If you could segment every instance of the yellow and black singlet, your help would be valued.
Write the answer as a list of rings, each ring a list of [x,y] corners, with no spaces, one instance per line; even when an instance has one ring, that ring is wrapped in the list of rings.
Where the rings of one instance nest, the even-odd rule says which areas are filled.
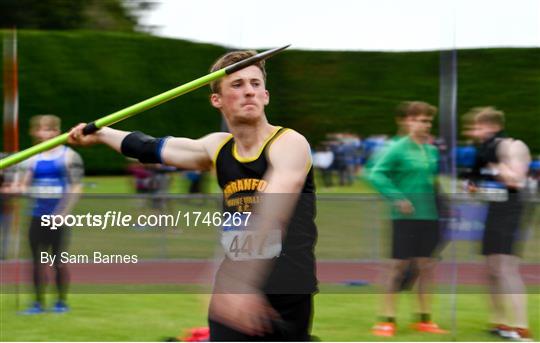
[[[226,254],[226,259],[230,259],[238,263],[240,268],[243,260],[256,258],[275,259],[270,273],[263,289],[268,294],[303,294],[312,293],[317,290],[317,283],[315,273],[315,266],[314,247],[317,236],[317,230],[314,222],[316,210],[315,205],[315,190],[312,167],[310,165],[302,191],[284,236],[280,234],[279,228],[276,229],[276,236],[264,238],[264,245],[254,237],[242,235],[241,230],[234,229],[230,231],[225,227],[222,233],[222,244]],[[251,158],[242,158],[237,153],[234,139],[232,136],[225,140],[216,154],[215,165],[218,182],[223,192],[223,206],[224,212],[235,213],[244,213],[254,211],[259,199],[257,193],[266,191],[267,183],[263,178],[269,166],[267,154],[271,146],[288,129],[278,127],[264,142],[257,155]],[[275,200],[271,194],[270,201],[277,201],[288,194],[275,195]]]

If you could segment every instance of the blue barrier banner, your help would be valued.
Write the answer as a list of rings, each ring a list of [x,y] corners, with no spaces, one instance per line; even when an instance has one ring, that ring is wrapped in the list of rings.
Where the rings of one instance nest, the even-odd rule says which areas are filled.
[[[456,240],[478,240],[482,239],[487,213],[487,209],[488,205],[486,203],[472,202],[464,202],[466,203],[452,204],[453,219],[449,223],[445,233],[447,239]]]

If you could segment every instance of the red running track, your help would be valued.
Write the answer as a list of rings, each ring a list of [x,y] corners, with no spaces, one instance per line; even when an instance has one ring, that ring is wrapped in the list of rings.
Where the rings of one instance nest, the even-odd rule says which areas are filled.
[[[212,261],[153,260],[149,261],[141,261],[136,264],[71,264],[69,267],[71,283],[82,284],[210,284],[212,277],[212,270],[217,264]],[[317,274],[319,282],[339,284],[354,281],[361,281],[374,284],[378,280],[383,263],[373,262],[343,261],[319,261],[317,265]],[[479,263],[462,263],[456,264],[442,263],[437,266],[436,279],[437,284],[451,284],[455,276],[458,284],[465,285],[481,285],[486,283],[487,277],[484,265]],[[0,266],[0,283],[5,285],[17,283],[17,273],[21,283],[31,283],[31,265],[27,260],[18,264],[13,261],[1,261]],[[520,270],[526,285],[540,285],[540,264],[522,264]]]

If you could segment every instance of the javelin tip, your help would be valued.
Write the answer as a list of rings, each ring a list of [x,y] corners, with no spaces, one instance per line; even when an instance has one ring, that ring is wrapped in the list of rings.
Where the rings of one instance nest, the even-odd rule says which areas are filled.
[[[256,63],[262,60],[269,58],[278,53],[290,47],[290,44],[284,46],[264,51],[255,55],[233,64],[225,68],[225,73],[230,74],[247,67]]]

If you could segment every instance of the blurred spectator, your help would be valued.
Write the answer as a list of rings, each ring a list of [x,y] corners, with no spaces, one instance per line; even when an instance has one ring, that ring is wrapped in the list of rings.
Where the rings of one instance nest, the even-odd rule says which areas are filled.
[[[529,175],[528,179],[527,188],[531,194],[537,194],[540,190],[539,184],[540,182],[540,156],[539,159],[532,161],[530,165],[529,171]]]
[[[128,166],[128,171],[133,175],[134,179],[135,190],[139,194],[153,194],[150,200],[152,209],[163,210],[166,206],[167,200],[158,195],[168,193],[170,188],[171,180],[170,172],[177,169],[159,164],[143,164],[137,161],[136,161]]]
[[[11,232],[13,229],[16,233],[18,229],[18,224],[17,219],[18,213],[15,213],[16,207],[14,194],[17,194],[21,191],[17,181],[17,177],[20,168],[19,164],[11,167],[0,170],[0,261],[8,258],[9,247],[11,246],[10,241]],[[0,153],[0,158],[6,157],[9,154]]]
[[[322,143],[322,151],[318,151],[314,156],[317,161],[317,167],[323,172],[323,179],[325,186],[333,186],[333,171],[337,172],[340,185],[352,185],[356,172],[359,168],[361,163],[362,148],[361,139],[356,135],[348,133],[333,133],[327,135],[327,140]]]
[[[458,172],[458,176],[461,175],[466,175],[471,173],[474,166],[476,155],[476,148],[472,144],[466,145],[458,146],[456,150],[456,163]]]
[[[526,290],[519,271],[519,253],[516,244],[521,234],[524,203],[521,194],[525,188],[531,157],[528,147],[522,141],[510,138],[504,133],[505,119],[504,113],[492,107],[478,107],[465,114],[466,134],[478,143],[475,160],[470,177],[469,190],[488,201],[488,209],[482,244],[482,254],[486,256],[486,262],[489,275],[490,290],[492,306],[491,332],[503,338],[523,341],[533,339],[528,326]]]
[[[361,156],[362,143],[360,137],[353,134],[347,133],[342,135],[341,139],[343,144],[345,167],[344,175],[340,180],[340,184],[352,185],[356,173],[360,166],[358,163],[360,154]]]
[[[393,203],[392,257],[384,287],[383,306],[380,321],[373,328],[373,334],[379,336],[394,336],[396,329],[396,294],[399,289],[406,270],[413,260],[418,269],[419,321],[412,326],[417,331],[433,333],[447,333],[431,321],[431,287],[436,260],[434,254],[439,244],[440,237],[436,196],[436,179],[438,168],[438,150],[428,142],[431,127],[436,108],[424,102],[415,101],[402,103],[397,110],[403,113],[401,120],[408,133],[391,144],[377,157],[367,177],[377,189]]]
[[[388,137],[385,135],[373,135],[366,138],[363,142],[362,157],[362,161],[365,167],[369,167],[372,156],[376,155],[381,149],[385,147],[385,146],[388,141]],[[366,172],[364,169],[364,173]]]
[[[49,253],[49,248],[55,257],[53,261],[58,297],[52,311],[60,313],[68,311],[66,299],[69,283],[69,277],[67,266],[60,257],[61,253],[66,252],[67,246],[67,237],[69,228],[65,226],[55,228],[43,224],[41,216],[52,215],[68,216],[82,192],[82,178],[84,174],[83,162],[79,154],[67,146],[61,145],[28,159],[24,164],[25,169],[21,182],[21,188],[29,191],[30,196],[34,198],[31,223],[29,231],[29,240],[32,257],[32,269],[35,294],[36,298],[32,306],[27,309],[23,314],[38,314],[44,312],[44,290],[46,283],[44,265],[41,261],[41,256],[44,252]],[[40,143],[60,135],[60,118],[53,115],[39,115],[31,118],[30,127],[30,134],[35,143]]]
[[[337,171],[338,175],[339,183],[342,186],[346,184],[346,180],[348,179],[347,174],[348,171],[347,166],[347,154],[349,153],[348,148],[344,142],[340,139],[342,138],[340,134],[335,135],[337,139],[336,143],[331,145],[331,148],[334,156],[333,169]]]
[[[127,169],[129,173],[131,173],[134,178],[134,182],[135,190],[137,194],[142,194],[151,193],[153,188],[152,184],[152,180],[153,172],[145,167],[145,165],[137,161],[133,160],[133,162],[128,165]]]
[[[188,190],[189,194],[198,194],[203,193],[202,185],[203,183],[203,179],[204,175],[202,171],[188,171],[184,173],[186,177],[189,182],[189,188]]]
[[[171,172],[176,170],[176,168],[168,166],[161,164],[154,164],[149,166],[153,171],[152,180],[151,182],[152,192],[155,196],[153,198],[153,208],[159,209],[163,209],[167,206],[167,202],[161,195],[169,193],[170,186],[172,181]]]
[[[332,174],[331,167],[333,163],[334,159],[334,155],[330,148],[329,142],[323,142],[317,151],[313,152],[313,167],[320,171],[322,175],[323,181],[325,187],[329,187],[333,185],[332,178]]]
[[[369,176],[371,169],[376,163],[380,157],[384,155],[385,151],[393,144],[409,134],[409,127],[406,118],[407,111],[403,104],[400,104],[396,109],[394,116],[394,120],[396,125],[396,134],[389,139],[386,135],[377,135],[369,137],[366,141],[364,145],[365,156],[366,160],[363,172],[363,176],[369,180]],[[418,276],[418,269],[414,260],[409,258],[409,263],[407,267],[403,272],[403,276],[399,290],[411,289]]]
[[[6,195],[4,194],[7,189],[7,185],[5,183],[5,172],[3,168],[0,171],[0,260],[6,259],[9,245],[9,233],[10,227],[9,222],[9,214],[7,202],[8,200]],[[0,159],[6,156],[4,155],[6,154],[0,153]]]

